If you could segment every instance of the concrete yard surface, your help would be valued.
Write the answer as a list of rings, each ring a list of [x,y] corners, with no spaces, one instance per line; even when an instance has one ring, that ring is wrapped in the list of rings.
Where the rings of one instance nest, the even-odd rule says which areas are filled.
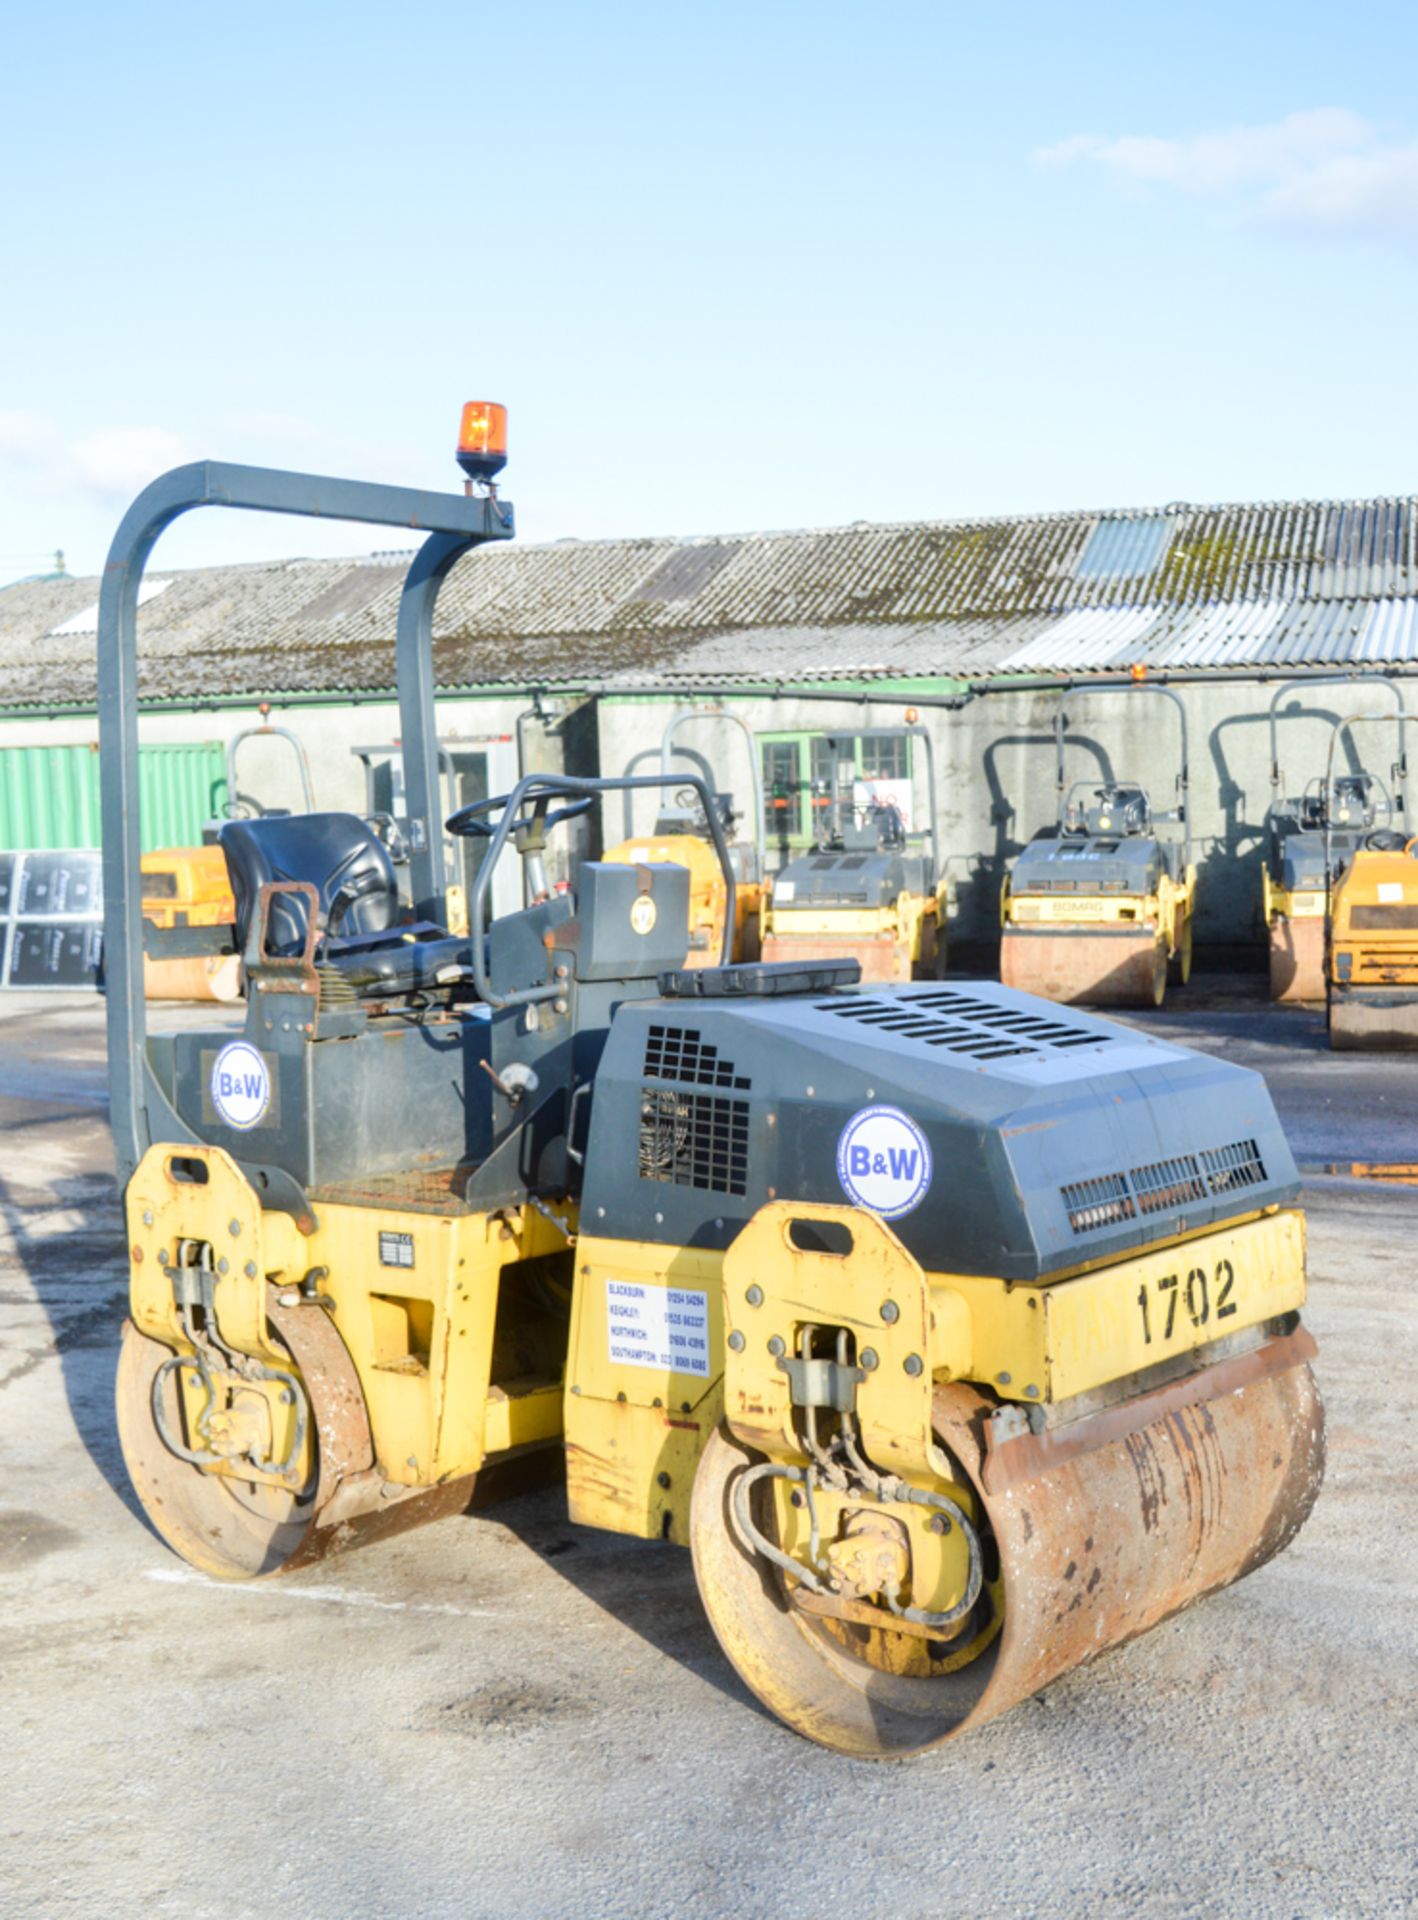
[[[0,999],[0,1915],[6,1920],[266,1920],[714,1917],[854,1912],[879,1920],[969,1916],[1366,1916],[1410,1914],[1418,1900],[1418,1444],[1411,1403],[1418,1362],[1418,1191],[1321,1176],[1308,1181],[1314,1331],[1329,1428],[1329,1475],[1313,1519],[1279,1560],[955,1745],[908,1763],[851,1763],[808,1745],[759,1710],[719,1651],[699,1605],[688,1553],[572,1527],[557,1488],[423,1529],[267,1585],[219,1586],[191,1572],[151,1533],[126,1486],[110,1398],[127,1279],[104,1101],[101,1006],[82,995]],[[1315,1017],[1227,1003],[1141,1023],[1265,1070],[1303,1164],[1418,1158],[1418,1064],[1328,1055]]]

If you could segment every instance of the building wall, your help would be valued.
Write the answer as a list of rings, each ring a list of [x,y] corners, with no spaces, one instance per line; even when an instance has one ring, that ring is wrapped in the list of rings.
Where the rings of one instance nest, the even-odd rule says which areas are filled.
[[[1060,695],[1048,690],[980,695],[959,711],[919,710],[935,742],[940,838],[958,904],[953,936],[961,948],[976,947],[982,965],[997,938],[999,892],[1008,863],[1037,831],[1055,818],[1055,766],[1051,723]],[[1267,712],[1276,684],[1240,677],[1179,686],[1190,733],[1190,817],[1198,875],[1197,940],[1200,945],[1260,959],[1264,940],[1260,872],[1266,812],[1271,798]],[[1180,740],[1175,707],[1152,693],[1070,694],[1066,776],[1140,779],[1159,810],[1175,807]],[[1370,690],[1327,686],[1287,695],[1279,728],[1280,761],[1287,795],[1322,773],[1335,718],[1383,705]],[[602,766],[608,772],[656,766],[661,730],[680,701],[603,701],[599,713]],[[792,699],[735,703],[757,732],[901,723],[910,696],[895,696],[864,707],[858,700],[832,704]],[[681,736],[712,765],[727,768],[720,781],[747,802],[742,742],[726,725],[707,719]],[[1352,741],[1348,764],[1365,766],[1388,782],[1397,756],[1396,728],[1365,726]],[[654,802],[638,802],[636,828],[647,829]]]
[[[364,769],[351,750],[355,745],[392,744],[400,735],[397,702],[371,701],[344,705],[272,704],[270,722],[296,733],[307,750],[316,802],[323,809],[364,809]],[[300,789],[293,756],[287,742],[251,740],[238,750],[239,786],[257,796],[263,805],[300,807]],[[142,742],[226,742],[240,729],[261,724],[254,702],[251,707],[143,714],[139,723]],[[440,735],[474,739],[487,736],[511,738],[524,700],[502,697],[490,699],[449,699],[438,702]],[[96,717],[0,719],[0,745],[93,743],[98,737]]]
[[[940,838],[958,904],[953,939],[970,964],[988,965],[997,934],[999,889],[1007,863],[1054,814],[1053,691],[980,695],[959,711],[919,708],[935,744]],[[1201,946],[1262,957],[1260,854],[1270,793],[1267,710],[1274,685],[1240,676],[1179,687],[1191,734],[1191,819],[1199,878],[1197,938]],[[1140,778],[1159,808],[1173,807],[1178,738],[1173,707],[1151,694],[1070,695],[1069,776]],[[563,708],[561,723],[550,731],[530,720],[523,741],[527,765],[584,773],[658,770],[660,739],[669,717],[689,703],[677,695],[605,698]],[[389,700],[354,705],[274,707],[271,718],[299,734],[310,756],[317,806],[363,811],[364,773],[351,747],[394,743],[399,734],[398,707]],[[817,701],[790,695],[731,703],[757,735],[902,724],[910,695],[895,694],[872,700]],[[1302,714],[1280,722],[1280,753],[1287,794],[1321,773],[1334,717],[1384,704],[1362,689],[1322,686],[1287,698]],[[706,715],[678,734],[677,765],[710,770],[744,815],[741,837],[751,836],[751,779],[742,734],[724,719]],[[446,739],[506,738],[510,765],[522,698],[440,699],[439,734]],[[250,742],[240,752],[240,785],[269,804],[299,805],[293,762],[282,742]],[[258,716],[250,709],[145,715],[141,738],[155,742],[220,741]],[[0,719],[0,744],[79,744],[97,739],[94,719]],[[601,845],[651,828],[657,800],[643,793],[629,806],[613,797],[604,810]],[[1397,756],[1394,728],[1365,727],[1355,742],[1360,762],[1386,779]],[[552,845],[551,876],[558,879],[596,843],[590,822]]]
[[[397,702],[385,700],[338,705],[272,704],[270,723],[293,731],[306,749],[315,803],[321,810],[367,811],[365,770],[353,747],[391,747],[401,734]],[[447,743],[495,743],[500,778],[515,779],[517,719],[528,703],[521,697],[498,696],[494,698],[451,698],[438,701],[439,737]],[[237,787],[264,806],[300,810],[303,803],[296,759],[287,740],[276,738],[247,740],[237,749]],[[140,744],[214,742],[223,746],[240,729],[260,723],[255,704],[250,707],[147,713],[140,718]],[[91,746],[98,740],[95,716],[0,719],[0,749],[13,746]],[[523,743],[530,766],[561,766],[561,742],[532,721],[523,729]],[[517,903],[516,856],[509,851],[500,869],[495,899],[502,910]],[[550,864],[553,879],[566,875],[570,849],[570,842]],[[0,846],[11,844],[0,819]]]

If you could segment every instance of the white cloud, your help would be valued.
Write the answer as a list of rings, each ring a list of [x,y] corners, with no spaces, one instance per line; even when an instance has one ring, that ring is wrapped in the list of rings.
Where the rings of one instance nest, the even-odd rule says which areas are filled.
[[[0,412],[0,457],[15,466],[26,467],[45,464],[51,451],[55,436],[52,424],[36,413],[21,411]]]
[[[68,458],[80,487],[101,498],[116,500],[128,499],[160,474],[183,462],[186,456],[182,440],[161,427],[109,429],[94,433],[72,444],[68,451]]]
[[[1388,142],[1372,124],[1345,108],[1327,108],[1295,113],[1268,125],[1232,127],[1183,137],[1078,135],[1035,153],[1036,163],[1056,170],[1082,162],[1097,166],[1122,183],[1138,188],[1165,187],[1197,196],[1230,196],[1253,216],[1335,234],[1418,237],[1418,141]]]
[[[0,413],[0,463],[24,472],[38,490],[106,505],[125,502],[159,474],[189,457],[180,438],[162,427],[104,428],[70,439],[54,421],[34,412]]]

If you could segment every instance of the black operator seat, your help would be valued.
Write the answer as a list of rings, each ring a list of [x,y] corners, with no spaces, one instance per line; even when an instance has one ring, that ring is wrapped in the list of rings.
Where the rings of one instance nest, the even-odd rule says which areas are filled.
[[[1096,790],[1095,797],[1099,804],[1085,810],[1084,819],[1087,831],[1092,837],[1106,833],[1139,834],[1147,832],[1150,824],[1150,802],[1145,789],[1133,783],[1110,783]]]
[[[218,834],[233,884],[238,948],[244,952],[262,887],[279,881],[308,883],[317,893],[320,936],[315,958],[344,975],[358,995],[395,995],[433,988],[471,968],[469,943],[428,922],[401,923],[398,887],[388,849],[364,820],[350,813],[324,812],[226,822]],[[308,910],[305,896],[285,892],[272,899],[265,949],[273,957],[294,957],[304,951]]]

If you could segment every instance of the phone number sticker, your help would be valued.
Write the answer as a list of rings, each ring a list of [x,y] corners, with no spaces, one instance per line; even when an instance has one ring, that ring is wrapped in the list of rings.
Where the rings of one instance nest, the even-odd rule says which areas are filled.
[[[606,1285],[608,1355],[610,1362],[708,1378],[710,1370],[709,1349],[708,1298],[706,1292],[655,1286],[608,1278]]]

